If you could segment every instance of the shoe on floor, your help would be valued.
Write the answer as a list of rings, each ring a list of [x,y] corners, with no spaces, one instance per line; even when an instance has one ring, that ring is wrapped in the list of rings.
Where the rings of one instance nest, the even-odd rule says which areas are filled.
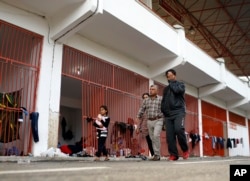
[[[155,161],[160,161],[160,156],[158,155],[154,155],[154,157],[150,160]]]
[[[174,161],[178,160],[178,157],[173,155],[170,155],[168,159],[168,161]]]
[[[106,157],[104,160],[105,161],[109,161],[110,159]]]
[[[187,151],[185,152],[183,152],[183,159],[188,159],[189,157],[189,152]]]

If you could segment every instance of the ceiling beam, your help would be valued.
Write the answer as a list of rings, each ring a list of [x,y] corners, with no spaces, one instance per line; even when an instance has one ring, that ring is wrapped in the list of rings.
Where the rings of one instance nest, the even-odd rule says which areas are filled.
[[[243,99],[242,99],[234,101],[227,102],[227,107],[228,109],[232,109],[240,106],[245,104],[250,103],[249,99],[245,98]]]
[[[199,98],[205,97],[221,90],[225,89],[227,87],[225,83],[216,83],[218,84],[207,85],[209,86],[200,87],[198,90],[198,94]]]
[[[166,0],[160,0],[161,3],[164,4],[163,8],[166,7],[167,7],[166,11],[168,11],[170,4],[172,9],[169,13],[173,12],[174,10],[175,14],[172,16],[177,16],[176,14],[177,11],[181,16],[181,13],[186,15],[187,18],[194,27],[195,25],[195,27],[208,43],[217,54],[217,57],[230,57],[230,58],[232,61],[239,69],[242,73],[242,75],[246,76],[249,82],[250,80],[250,79],[248,75],[245,71],[244,69],[236,59],[234,56],[234,55],[223,43],[215,37],[215,35],[210,32],[197,18],[182,5],[179,1],[173,0],[167,0],[167,3],[165,2]],[[168,2],[169,5],[167,5]],[[172,6],[173,3],[174,6]],[[219,49],[220,51],[220,52],[218,51]]]

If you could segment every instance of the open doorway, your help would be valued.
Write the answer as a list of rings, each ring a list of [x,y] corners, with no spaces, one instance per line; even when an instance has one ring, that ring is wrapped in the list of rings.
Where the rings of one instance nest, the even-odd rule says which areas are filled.
[[[79,80],[64,76],[62,76],[61,87],[61,94],[60,111],[60,115],[58,137],[58,147],[61,147],[62,152],[62,146],[70,146],[69,149],[71,149],[72,153],[68,152],[71,150],[66,150],[66,153],[70,154],[70,155],[82,150],[82,99],[82,94],[81,81]],[[81,146],[75,147],[79,144],[81,144]]]

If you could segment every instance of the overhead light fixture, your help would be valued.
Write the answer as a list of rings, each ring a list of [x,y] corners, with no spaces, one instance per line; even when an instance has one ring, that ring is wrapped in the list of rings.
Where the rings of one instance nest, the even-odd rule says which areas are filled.
[[[184,27],[178,24],[174,24],[173,27],[176,29],[184,29]]]
[[[194,28],[192,27],[194,26],[190,26],[190,29],[189,27],[188,32],[192,35],[194,35],[196,32]]]
[[[80,68],[77,68],[77,74],[80,75],[81,73]]]

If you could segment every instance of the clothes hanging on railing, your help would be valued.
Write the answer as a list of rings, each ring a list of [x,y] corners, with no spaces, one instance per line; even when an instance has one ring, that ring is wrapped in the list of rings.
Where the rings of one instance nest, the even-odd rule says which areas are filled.
[[[232,145],[234,148],[238,146],[236,144],[236,140],[237,139],[233,138],[230,140],[233,141],[233,145]]]
[[[240,142],[242,145],[242,147],[244,147],[243,140],[243,138],[240,138]]]
[[[190,133],[190,136],[192,144],[192,150],[194,148],[196,144],[200,141],[200,135],[196,133]]]
[[[217,137],[217,143],[219,147],[219,148],[223,149],[224,147],[224,143],[225,139],[221,137]]]
[[[211,149],[224,149],[225,145],[225,139],[223,137],[211,136],[209,134],[205,132],[204,134],[204,138],[207,140],[209,140],[211,138],[212,143],[211,147],[213,148]]]
[[[34,142],[38,142],[39,140],[38,126],[38,122],[39,114],[38,112],[32,112],[30,115],[31,125],[33,138],[34,140]]]
[[[230,138],[228,138],[227,141],[227,148],[232,148],[232,143]]]
[[[216,149],[217,139],[215,136],[212,136],[212,148],[215,149]]]

